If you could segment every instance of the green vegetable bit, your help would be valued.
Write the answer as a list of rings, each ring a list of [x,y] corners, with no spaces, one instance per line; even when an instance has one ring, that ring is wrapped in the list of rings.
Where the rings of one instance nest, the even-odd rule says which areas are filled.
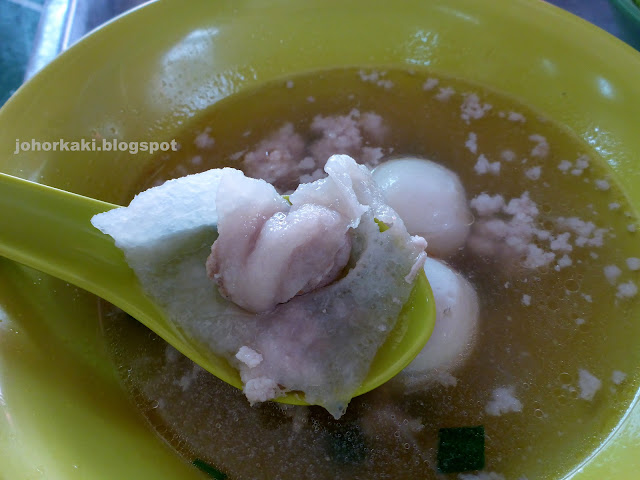
[[[193,465],[208,475],[212,478],[216,480],[225,480],[228,478],[227,475],[221,472],[206,462],[200,459],[195,459],[192,463]]]
[[[485,460],[485,438],[483,425],[475,427],[449,428],[443,428],[439,430],[439,441],[437,459],[438,470],[443,473],[454,473],[480,470],[484,468]]]
[[[367,448],[365,436],[358,424],[350,423],[339,423],[327,433],[328,438],[327,451],[330,458],[335,462],[342,465],[356,465],[364,461],[367,456]]]

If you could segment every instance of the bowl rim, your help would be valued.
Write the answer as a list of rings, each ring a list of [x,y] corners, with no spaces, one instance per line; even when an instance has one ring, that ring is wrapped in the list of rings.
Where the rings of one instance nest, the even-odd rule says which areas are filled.
[[[583,48],[587,50],[601,48],[602,63],[611,69],[619,72],[623,69],[633,75],[636,71],[640,76],[640,56],[636,50],[591,24],[561,9],[547,3],[534,0],[502,0],[494,2],[487,2],[492,10],[501,5],[503,8],[501,16],[507,17],[520,7],[524,7],[531,12],[545,12],[544,17],[550,20],[549,24],[564,26],[566,33],[578,33],[577,38],[569,39],[571,49]],[[9,127],[13,115],[19,113],[15,110],[24,106],[29,100],[33,100],[35,91],[39,88],[46,90],[48,86],[44,80],[60,72],[60,65],[64,63],[67,70],[69,59],[77,59],[78,55],[94,49],[97,44],[103,41],[103,36],[92,35],[65,53],[64,60],[56,61],[46,67],[42,72],[35,76],[39,80],[29,82],[11,98],[0,112],[0,125]],[[152,1],[145,4],[157,9],[176,2],[162,2]],[[629,468],[637,468],[637,459],[629,463]],[[459,3],[471,4],[471,0],[466,0],[458,2],[450,2],[454,4]],[[638,100],[632,100],[629,104],[638,105]],[[633,92],[640,94],[640,90],[635,86]],[[624,417],[616,430],[626,421]],[[434,72],[440,72],[441,68],[434,68]],[[132,20],[130,16],[127,20],[129,26]],[[445,4],[443,0],[436,0],[440,4]],[[548,28],[543,26],[542,30],[547,32]],[[248,2],[238,2],[240,6]],[[109,28],[115,27],[111,21]],[[117,25],[118,32],[122,25]],[[589,53],[590,58],[596,54]],[[145,9],[139,8],[136,13]],[[591,467],[584,465],[585,470]],[[104,32],[104,26],[99,29]],[[639,158],[634,153],[634,159]],[[599,462],[594,458],[593,463]],[[640,201],[635,204],[640,206]],[[637,398],[632,404],[636,403]]]

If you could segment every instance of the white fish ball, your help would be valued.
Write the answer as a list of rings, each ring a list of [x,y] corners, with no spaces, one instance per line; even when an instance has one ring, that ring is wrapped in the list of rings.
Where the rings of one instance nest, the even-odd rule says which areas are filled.
[[[463,362],[473,347],[478,327],[479,306],[476,292],[467,280],[442,262],[432,258],[428,258],[424,266],[426,274],[434,294],[437,315],[434,330],[426,345],[409,366],[405,368],[403,372],[414,374],[426,374],[434,370],[449,372]]]
[[[427,252],[437,257],[446,257],[455,253],[465,244],[473,218],[468,205],[464,188],[454,172],[435,162],[419,158],[408,157],[387,161],[373,170],[373,177],[384,192],[387,203],[397,212],[404,222],[409,234],[423,236],[428,242]]]

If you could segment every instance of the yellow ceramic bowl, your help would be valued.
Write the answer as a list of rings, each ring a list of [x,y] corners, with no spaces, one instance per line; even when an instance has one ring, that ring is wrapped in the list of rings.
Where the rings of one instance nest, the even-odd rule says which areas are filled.
[[[640,54],[596,28],[538,0],[409,0],[396,2],[363,0],[269,0],[168,0],[148,5],[106,26],[57,59],[16,94],[0,112],[0,170],[113,202],[120,202],[150,157],[140,154],[35,152],[13,155],[16,139],[47,141],[88,138],[97,134],[127,140],[171,139],[183,123],[215,101],[249,86],[291,73],[348,65],[426,66],[436,71],[489,85],[537,108],[587,141],[608,164],[633,205],[640,206]],[[96,299],[54,279],[0,259],[0,477],[10,479],[202,479],[202,474],[173,454],[144,424],[119,384],[101,335]],[[579,480],[635,479],[640,466],[640,406],[632,407],[614,434],[571,475]]]

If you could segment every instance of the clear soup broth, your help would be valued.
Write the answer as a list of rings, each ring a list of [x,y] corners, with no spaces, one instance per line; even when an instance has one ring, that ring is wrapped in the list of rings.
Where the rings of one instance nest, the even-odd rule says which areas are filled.
[[[295,177],[270,169],[256,169],[251,159],[280,131],[283,143],[293,131],[302,138],[304,157],[326,137],[323,147],[352,149],[352,156],[373,166],[388,159],[409,155],[431,159],[458,173],[476,218],[466,247],[443,259],[473,284],[481,304],[478,331],[458,365],[436,378],[409,389],[400,377],[369,393],[352,400],[346,414],[338,421],[318,407],[297,407],[266,403],[251,408],[241,392],[203,371],[137,322],[107,306],[103,323],[123,382],[150,425],[185,461],[204,461],[232,479],[418,478],[555,479],[563,477],[608,437],[628,407],[638,386],[637,370],[640,360],[637,288],[640,253],[632,208],[590,147],[562,127],[547,120],[528,107],[489,89],[427,72],[399,70],[376,71],[353,68],[311,73],[275,82],[221,100],[183,129],[177,139],[182,149],[155,157],[133,194],[172,178],[228,165],[275,182],[283,192],[319,174],[312,161],[298,168],[303,158],[272,158],[297,168]],[[484,426],[484,469],[480,472],[442,474],[438,469],[438,437],[441,428]],[[538,247],[512,254],[488,222],[497,219],[508,225],[515,219],[503,210],[487,214],[477,199],[481,194],[501,195],[506,203],[524,196],[538,209],[531,227],[537,231],[523,242]],[[314,126],[319,120],[363,119],[367,113],[373,125],[361,127],[359,144],[345,126],[342,140],[334,142]]]

